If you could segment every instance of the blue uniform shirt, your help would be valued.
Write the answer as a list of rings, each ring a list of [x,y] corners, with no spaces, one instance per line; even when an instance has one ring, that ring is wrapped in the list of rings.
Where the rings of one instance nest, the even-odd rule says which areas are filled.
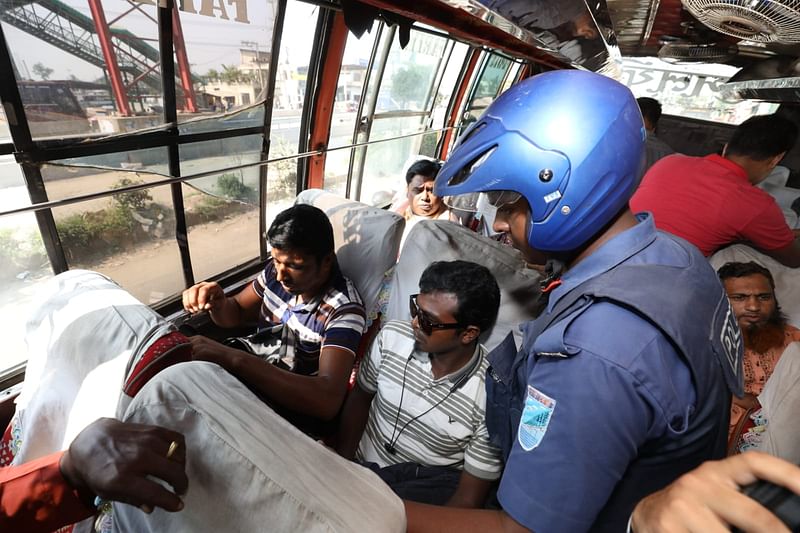
[[[662,332],[647,320],[620,306],[606,302],[597,302],[577,310],[544,331],[527,350],[529,355],[525,364],[527,387],[521,418],[500,485],[498,498],[504,510],[517,521],[537,533],[585,531],[589,529],[629,465],[637,456],[639,447],[650,440],[685,431],[696,400],[691,371]],[[652,263],[681,266],[687,251],[656,230],[651,217],[644,216],[638,225],[618,235],[563,275],[562,284],[551,293],[547,312],[572,288],[621,264]],[[653,287],[653,290],[671,290],[671,287]]]

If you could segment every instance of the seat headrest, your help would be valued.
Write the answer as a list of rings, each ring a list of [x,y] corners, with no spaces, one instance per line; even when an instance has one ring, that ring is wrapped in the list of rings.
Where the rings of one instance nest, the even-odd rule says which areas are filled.
[[[501,292],[501,301],[497,321],[491,331],[480,338],[490,350],[504,339],[509,331],[514,331],[518,346],[521,342],[520,324],[538,316],[540,302],[539,275],[535,270],[528,268],[520,253],[509,246],[504,245],[450,221],[424,220],[416,224],[409,232],[391,281],[391,291],[384,319],[410,320],[408,300],[409,295],[419,292],[419,279],[426,266],[435,261],[467,260],[487,267],[495,277]]]
[[[319,189],[311,189],[301,192],[295,203],[313,205],[326,213],[333,227],[335,248],[339,265],[344,275],[352,281],[358,290],[370,319],[374,317],[378,309],[379,294],[384,283],[385,274],[395,266],[405,222],[401,215],[341,197]]]

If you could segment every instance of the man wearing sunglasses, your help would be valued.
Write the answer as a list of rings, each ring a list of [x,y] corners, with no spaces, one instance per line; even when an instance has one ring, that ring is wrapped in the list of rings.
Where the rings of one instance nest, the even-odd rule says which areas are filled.
[[[420,293],[409,297],[411,322],[390,321],[381,330],[359,370],[356,386],[346,401],[342,415],[337,450],[342,456],[367,463],[402,497],[417,501],[463,507],[481,507],[494,480],[499,478],[501,470],[500,451],[490,443],[485,422],[487,352],[478,338],[494,324],[499,308],[500,294],[496,280],[486,267],[464,261],[434,262],[422,273],[419,284]]]
[[[436,179],[436,193],[443,196],[480,193],[495,209],[494,230],[508,232],[514,245],[530,263],[546,265],[542,289],[548,302],[540,317],[522,326],[524,337],[520,348],[510,335],[491,352],[487,389],[487,424],[492,440],[500,445],[506,465],[497,491],[501,510],[451,510],[407,502],[408,531],[449,531],[624,532],[636,503],[703,462],[724,456],[731,391],[741,395],[741,335],[724,292],[712,268],[696,248],[679,239],[656,230],[650,214],[635,215],[626,208],[642,168],[645,132],[635,99],[627,88],[606,76],[582,71],[562,70],[541,74],[520,82],[501,95],[463,135]]]

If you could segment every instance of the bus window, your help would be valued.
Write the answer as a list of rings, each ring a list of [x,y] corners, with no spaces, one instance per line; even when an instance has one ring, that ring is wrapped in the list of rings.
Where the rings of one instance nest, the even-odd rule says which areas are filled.
[[[349,145],[358,140],[361,124],[366,124],[365,120],[360,121],[358,111],[366,114],[366,94],[364,90],[365,81],[378,74],[377,66],[373,59],[372,68],[369,72],[370,58],[375,56],[379,52],[377,48],[382,41],[380,37],[386,29],[383,23],[377,23],[373,32],[363,34],[359,40],[352,32],[348,35],[338,81],[328,146],[331,151],[326,156],[324,189],[342,196],[347,195],[348,179],[354,149],[335,149]],[[360,129],[355,129],[358,123]]]
[[[182,290],[184,284],[179,254],[175,237],[175,214],[170,187],[163,185],[118,193],[56,207],[52,211],[61,244],[69,267],[98,271],[112,278],[145,303],[156,303]],[[165,176],[141,172],[73,167],[45,166],[42,170],[54,199],[72,198],[83,194],[122,188],[164,180]]]
[[[225,113],[241,109],[265,100],[273,57],[271,46],[279,1],[249,2],[242,0],[213,3],[194,0],[182,2],[178,11],[185,50],[181,56],[181,39],[175,39],[178,104],[181,111],[177,117],[180,122],[195,120],[199,117],[219,116],[218,128],[232,128],[240,126],[223,118]],[[263,122],[264,112],[263,106],[254,106],[250,119],[255,126]],[[183,59],[188,63],[192,82],[188,86],[192,93],[185,89]],[[192,131],[186,124],[186,131]]]
[[[473,84],[472,93],[466,104],[462,115],[461,128],[468,125],[477,120],[485,108],[494,100],[501,90],[504,81],[509,77],[508,73],[512,65],[518,65],[510,59],[495,53],[486,53],[480,70]]]
[[[258,166],[240,171],[229,171],[182,184],[185,207],[189,245],[192,252],[192,267],[197,280],[205,280],[229,269],[240,266],[259,256]],[[194,182],[203,183],[203,188],[196,187]]]
[[[270,144],[269,155],[270,159],[297,154],[300,141],[300,129],[304,102],[307,90],[306,86],[312,50],[313,39],[308,38],[309,28],[315,28],[320,11],[319,7],[295,0],[290,0],[287,4],[281,39],[280,59],[277,65],[275,92],[270,127]],[[297,160],[287,160],[268,166],[268,202],[284,201],[287,195],[294,196],[296,191],[297,171]],[[269,207],[275,214],[282,209],[275,210]]]
[[[626,58],[623,62],[623,77],[621,81],[629,87],[636,97],[652,97],[660,101],[664,114],[730,124],[739,124],[751,116],[772,113],[777,110],[778,104],[748,100],[730,100],[725,98],[719,86],[739,70],[736,66],[722,64],[686,63],[680,64],[670,63],[654,58]]]
[[[349,196],[369,204],[381,204],[403,185],[405,168],[410,158],[419,154],[422,135],[408,136],[423,131],[430,117],[435,97],[435,83],[445,65],[445,60],[453,44],[444,36],[412,29],[410,41],[404,49],[400,47],[399,39],[393,26],[384,37],[392,43],[388,54],[384,56],[380,75],[370,77],[366,92],[374,95],[374,113],[366,116],[365,130],[360,137],[361,141],[387,140],[358,150],[352,169],[353,183]]]
[[[47,258],[34,213],[30,212],[0,217],[0,323],[3,329],[4,348],[0,354],[0,373],[24,362],[25,346],[22,334],[31,304],[39,286],[53,275],[53,271]],[[0,212],[30,205],[30,200],[20,167],[15,163],[13,155],[0,155]],[[6,116],[0,115],[4,125]]]
[[[470,47],[464,43],[454,42],[452,50],[448,58],[446,67],[436,88],[433,105],[433,113],[429,122],[430,127],[434,130],[442,130],[446,124],[448,107],[453,96],[450,92],[456,85]],[[443,135],[444,131],[434,131],[423,136],[420,147],[420,155],[431,157],[436,157],[438,144]]]
[[[11,143],[11,136],[10,131],[8,127],[8,122],[6,118],[5,111],[4,107],[0,105],[0,146],[6,143]]]
[[[134,10],[126,0],[104,0],[93,13],[85,0],[56,0],[46,3],[17,3],[4,11],[4,32],[16,69],[16,76],[33,137],[39,138],[97,134],[116,134],[148,128],[163,123],[163,103],[158,41],[157,9],[154,1],[139,2]],[[198,35],[189,33],[187,39],[203,40]],[[114,62],[106,66],[106,57],[112,57]],[[104,51],[104,42],[109,42],[110,48]],[[107,35],[108,41],[101,40],[100,35]]]

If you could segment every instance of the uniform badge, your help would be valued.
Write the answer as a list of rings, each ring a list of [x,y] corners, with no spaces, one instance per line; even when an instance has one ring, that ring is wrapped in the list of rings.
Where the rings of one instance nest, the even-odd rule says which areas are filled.
[[[518,442],[525,451],[530,451],[537,447],[541,442],[546,432],[557,401],[549,397],[533,387],[528,386],[528,391],[518,430]]]

